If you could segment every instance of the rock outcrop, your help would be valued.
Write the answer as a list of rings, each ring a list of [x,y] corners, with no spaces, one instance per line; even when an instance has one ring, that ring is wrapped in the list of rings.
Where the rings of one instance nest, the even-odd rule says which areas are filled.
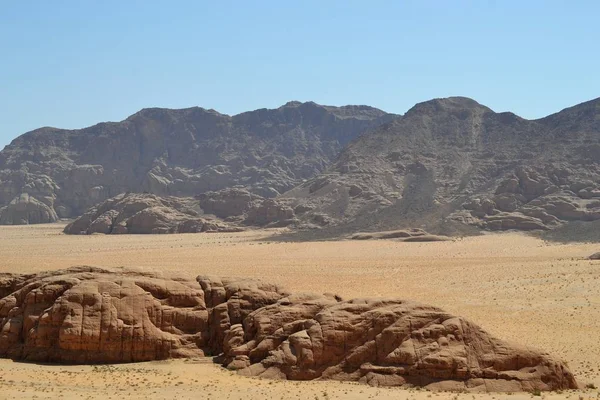
[[[51,206],[26,193],[21,193],[10,202],[7,206],[0,208],[0,225],[17,225],[47,223],[58,221],[58,216]]]
[[[162,109],[145,109],[118,123],[101,123],[85,129],[73,130],[43,128],[21,135],[0,152],[0,208],[7,205],[17,196],[28,194],[45,204],[61,218],[74,218],[100,202],[124,192],[147,192],[163,196],[194,196],[200,193],[238,186],[265,197],[273,197],[318,174],[336,157],[342,147],[362,133],[396,117],[368,106],[329,107],[311,103],[291,102],[279,108],[271,110],[263,109],[231,116],[198,107],[178,110]],[[6,219],[1,223],[22,223],[22,219]]]
[[[221,221],[204,217],[194,208],[197,208],[194,200],[190,198],[162,197],[150,194],[136,194],[126,193],[107,200],[90,209],[83,215],[65,227],[64,232],[68,234],[91,234],[95,233],[110,234],[152,234],[175,233],[222,232],[234,232],[242,230],[242,228],[232,226]]]
[[[366,232],[356,233],[350,236],[350,239],[355,240],[368,240],[391,239],[395,239],[399,241],[410,242],[421,242],[444,241],[450,240],[449,237],[437,235],[432,235],[421,229],[415,228],[410,229],[379,232]]]
[[[265,226],[284,226],[296,223],[294,210],[286,203],[276,199],[265,199],[261,201],[254,202],[248,210],[245,217],[244,223],[248,225]]]
[[[217,191],[209,191],[194,197],[199,201],[199,205],[205,213],[214,215],[223,219],[227,218],[243,216],[252,206],[255,201],[263,201],[263,197],[252,193],[247,190],[240,188],[230,188]]]
[[[81,216],[65,227],[64,232],[68,234],[91,234],[95,233],[114,234],[196,233],[201,232],[242,232],[247,226],[267,227],[288,226],[297,222],[294,212],[284,201],[264,198],[241,189],[226,189],[218,192],[209,192],[194,198],[163,196],[147,194],[124,193],[107,200],[89,209]]]
[[[0,274],[0,357],[40,362],[85,363],[129,362],[210,355],[219,355],[224,365],[245,375],[297,380],[322,379],[351,380],[379,386],[423,386],[431,389],[505,392],[567,389],[576,387],[576,381],[565,364],[544,353],[504,342],[491,336],[468,320],[448,314],[438,308],[407,301],[383,299],[360,299],[345,301],[334,295],[292,294],[275,285],[247,279],[229,279],[201,276],[195,281],[182,278],[170,278],[126,269],[112,270],[89,267],[76,267],[71,269],[27,275]]]
[[[593,260],[600,260],[600,252],[597,252],[593,254],[588,257],[588,259]]]
[[[227,336],[225,348],[229,367],[247,375],[297,380],[328,379],[359,381],[377,386],[392,386],[415,385],[437,390],[500,391],[504,392],[560,389],[577,387],[575,381],[565,365],[541,353],[505,343],[492,337],[477,326],[461,318],[450,315],[437,308],[407,301],[379,299],[359,299],[339,302],[325,296],[288,296],[249,315],[243,326],[233,325]]]
[[[285,294],[276,286],[249,280],[236,280],[200,278],[196,281],[183,279],[170,279],[151,274],[126,270],[113,271],[91,267],[76,267],[68,269],[32,275],[0,274],[0,294],[4,295],[0,302],[0,356],[19,360],[67,363],[103,363],[134,362],[174,358],[203,356],[210,351],[212,334],[217,338],[221,329],[226,329],[230,321],[238,322],[254,309],[276,301]],[[221,304],[229,305],[224,315],[212,310]],[[221,346],[214,346],[218,352]]]
[[[203,211],[208,214],[212,214],[218,217],[223,218],[229,221],[234,221],[242,224],[262,227],[285,226],[296,223],[295,212],[285,200],[273,199],[265,198],[261,196],[253,194],[246,190],[238,188],[233,188],[207,192],[196,196]]]
[[[346,147],[333,164],[322,173],[283,195],[293,206],[311,210],[299,217],[300,224],[311,225],[314,214],[325,215],[329,222],[326,229],[330,236],[341,236],[364,230],[388,230],[417,226],[435,234],[458,234],[484,230],[550,230],[579,221],[588,223],[600,218],[600,99],[581,104],[539,120],[526,120],[510,113],[497,113],[471,99],[454,97],[428,101],[415,106],[404,115],[361,136]]]

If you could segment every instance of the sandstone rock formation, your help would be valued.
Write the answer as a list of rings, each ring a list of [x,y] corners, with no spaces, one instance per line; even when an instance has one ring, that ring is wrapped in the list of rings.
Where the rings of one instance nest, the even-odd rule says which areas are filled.
[[[219,354],[224,365],[245,375],[297,380],[320,379],[352,380],[382,386],[418,385],[432,389],[482,391],[509,391],[557,390],[577,387],[575,380],[565,364],[544,353],[504,342],[491,336],[472,323],[436,308],[408,301],[383,299],[360,299],[345,301],[334,295],[292,294],[277,286],[249,279],[229,279],[201,276],[195,281],[182,278],[171,278],[124,269],[112,270],[89,267],[76,267],[65,270],[26,275],[0,274],[0,357],[43,362],[84,363],[128,362]]]
[[[66,234],[91,234],[96,233],[115,234],[186,233],[209,232],[234,232],[243,231],[245,226],[271,227],[278,226],[287,226],[297,222],[294,212],[285,202],[274,199],[266,199],[242,189],[226,189],[218,192],[210,192],[191,198],[165,196],[163,197],[146,193],[142,194],[126,193],[111,198],[91,208],[64,229]],[[221,221],[218,217],[227,218]]]
[[[378,386],[395,386],[412,385],[444,390],[499,391],[503,392],[545,390],[576,387],[575,380],[565,365],[541,353],[505,343],[492,337],[475,325],[461,318],[450,315],[437,308],[407,301],[379,299],[360,299],[338,302],[326,297],[300,296],[287,297],[250,315],[243,325],[233,325],[227,336],[225,348],[229,367],[247,375],[298,380],[316,379],[314,378],[358,381]]]
[[[217,191],[209,191],[194,197],[199,200],[199,205],[205,213],[214,215],[220,218],[226,218],[243,216],[250,208],[255,201],[263,201],[263,197],[252,193],[247,190],[240,188],[230,188]]]
[[[401,117],[361,136],[346,147],[332,165],[322,173],[281,196],[294,206],[311,210],[299,217],[301,224],[310,225],[315,212],[328,217],[328,227],[320,235],[340,236],[363,230],[383,231],[419,225],[431,233],[449,234],[487,230],[549,230],[579,221],[586,222],[600,220],[600,99],[581,104],[539,120],[526,120],[510,113],[498,113],[468,98],[453,97],[433,100],[418,104]]]
[[[124,192],[146,192],[166,196],[193,196],[203,192],[241,185],[252,192],[267,197],[274,197],[322,171],[335,158],[342,147],[365,131],[390,120],[395,116],[367,106],[330,107],[311,103],[291,102],[279,108],[271,110],[263,109],[232,116],[196,107],[182,110],[158,109],[145,109],[118,123],[101,123],[85,129],[65,130],[46,127],[21,135],[0,152],[0,208],[7,205],[16,197],[26,193],[44,203],[61,218],[77,217],[96,204]],[[22,219],[6,219],[1,223],[22,223]],[[37,223],[46,221],[31,219],[24,223]]]
[[[443,241],[451,240],[447,236],[432,235],[421,229],[415,228],[411,228],[413,229],[378,232],[364,232],[351,235],[350,239],[354,240],[389,239],[395,239],[406,242],[420,242]]]
[[[294,210],[290,206],[279,200],[273,199],[265,199],[262,201],[253,203],[247,213],[244,223],[249,225],[266,226],[283,226],[292,224],[296,222]]]
[[[128,270],[114,271],[91,267],[75,267],[69,269],[31,275],[0,274],[0,352],[0,356],[29,361],[71,363],[106,363],[146,361],[171,358],[204,356],[211,345],[211,335],[228,326],[229,321],[237,322],[255,308],[271,303],[282,297],[278,287],[258,282],[199,278],[198,282],[191,280],[162,278],[156,275]],[[213,308],[229,301],[229,317],[213,312]]]
[[[597,252],[593,254],[588,257],[588,259],[593,260],[600,260],[600,252]]]
[[[64,232],[68,234],[91,234],[95,233],[112,234],[151,234],[174,233],[223,232],[233,232],[242,230],[241,228],[231,226],[221,221],[201,217],[200,213],[194,209],[194,199],[167,197],[161,197],[149,194],[136,194],[126,193],[107,200],[97,206],[90,209],[83,215],[65,227]]]
[[[277,199],[266,199],[260,195],[253,194],[246,190],[238,188],[231,188],[218,191],[206,192],[195,197],[199,200],[199,205],[206,214],[213,214],[218,217],[248,225],[264,227],[271,226],[285,226],[293,224],[297,222],[294,211],[286,201]]]
[[[52,207],[45,203],[26,193],[22,193],[14,198],[7,206],[0,208],[0,225],[14,225],[33,224],[54,222],[58,220],[58,216]]]

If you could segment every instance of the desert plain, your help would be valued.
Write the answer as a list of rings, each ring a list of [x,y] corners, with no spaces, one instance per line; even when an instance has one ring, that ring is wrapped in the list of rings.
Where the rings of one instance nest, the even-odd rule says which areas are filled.
[[[410,299],[437,306],[475,322],[497,337],[546,351],[565,360],[575,375],[581,387],[578,391],[541,393],[542,398],[600,399],[600,319],[600,262],[586,259],[600,249],[598,245],[585,243],[567,244],[552,243],[521,233],[486,234],[443,242],[405,243],[392,240],[307,242],[286,242],[277,240],[278,230],[265,230],[234,233],[161,235],[113,235],[67,236],[62,233],[64,224],[41,225],[0,227],[0,272],[26,273],[84,265],[111,267],[133,267],[142,270],[194,277],[201,274],[261,278],[300,292],[332,292],[345,298],[382,296]],[[102,366],[67,366],[32,364],[0,360],[0,398],[145,398],[149,399],[190,398],[221,399],[269,398],[276,399],[426,399],[463,398],[510,399],[535,398],[534,394],[515,394],[493,393],[479,394],[432,392],[417,389],[375,388],[356,383],[275,381],[238,376],[205,359],[196,359]]]

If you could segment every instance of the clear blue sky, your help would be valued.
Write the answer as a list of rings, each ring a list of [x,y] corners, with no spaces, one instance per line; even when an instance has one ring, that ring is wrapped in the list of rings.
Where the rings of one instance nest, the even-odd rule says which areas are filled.
[[[0,148],[22,133],[43,126],[79,128],[103,121],[118,121],[145,107],[183,108],[196,105],[230,114],[265,107],[274,108],[290,100],[313,101],[326,104],[367,104],[402,114],[415,103],[436,97],[459,95],[471,97],[497,111],[513,111],[526,118],[537,118],[600,95],[600,2],[593,0],[564,1],[544,0],[403,1],[331,0],[250,1],[52,0],[0,0]]]

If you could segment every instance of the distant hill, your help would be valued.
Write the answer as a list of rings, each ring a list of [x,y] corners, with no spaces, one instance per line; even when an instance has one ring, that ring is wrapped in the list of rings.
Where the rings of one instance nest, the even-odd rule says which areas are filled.
[[[208,191],[239,187],[265,197],[275,197],[323,171],[349,142],[368,130],[390,121],[396,116],[368,106],[331,107],[312,103],[290,102],[277,109],[262,109],[231,116],[198,107],[178,110],[154,108],[141,111],[120,122],[101,123],[85,129],[69,130],[41,128],[20,136],[0,152],[0,224],[18,224],[51,222],[61,217],[77,217],[90,207],[122,192],[147,192],[159,195],[194,196]]]
[[[320,231],[310,230],[304,233],[312,238],[337,236],[352,232],[386,230],[409,227],[422,228],[432,233],[455,234],[474,232],[481,230],[549,230],[561,227],[561,232],[570,232],[564,227],[574,222],[583,223],[600,219],[600,99],[587,102],[538,120],[526,120],[512,113],[497,113],[471,99],[460,97],[451,97],[417,104],[403,116],[383,125],[351,142],[325,171],[279,197],[303,212],[298,217],[306,227],[322,226]]]

